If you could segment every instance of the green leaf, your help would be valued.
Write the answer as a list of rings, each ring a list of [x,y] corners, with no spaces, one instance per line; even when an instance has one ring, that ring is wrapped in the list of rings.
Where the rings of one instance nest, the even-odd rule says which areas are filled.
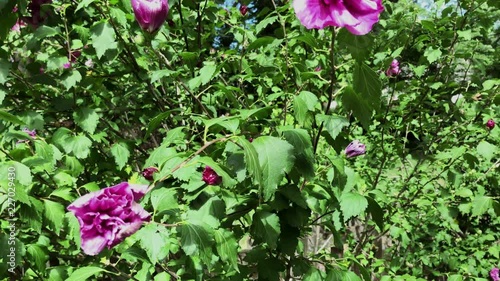
[[[218,229],[214,231],[214,236],[216,243],[216,248],[219,255],[222,261],[229,263],[235,270],[239,272],[238,265],[238,244],[232,232],[222,229]]]
[[[99,119],[99,115],[96,112],[96,110],[89,108],[82,108],[77,111],[73,114],[73,118],[74,118],[76,124],[82,128],[82,129],[90,134],[94,134],[96,128],[98,124]]]
[[[494,202],[492,198],[487,196],[480,195],[475,197],[474,198],[472,202],[472,216],[481,216],[486,213],[488,212],[488,210],[492,208]]]
[[[214,65],[204,65],[200,70],[200,74],[202,86],[208,83],[212,78],[213,77],[215,72],[217,69],[218,68]]]
[[[436,61],[440,58],[442,54],[441,50],[437,49],[433,49],[433,47],[431,46],[429,47],[428,47],[424,53],[424,55],[430,63],[432,63]]]
[[[107,50],[116,49],[117,47],[117,43],[115,40],[115,34],[113,29],[111,25],[107,22],[101,22],[91,28],[91,32],[92,46],[95,48],[97,57],[100,59],[104,54]]]
[[[5,59],[4,58],[0,58],[0,84],[3,85],[7,81],[9,73],[11,67],[11,63]]]
[[[64,221],[65,211],[64,206],[59,203],[52,201],[44,199],[43,198],[45,209],[44,216],[47,221],[49,225],[54,231],[55,233],[59,235],[59,233]]]
[[[211,259],[211,246],[213,243],[212,236],[213,238],[213,229],[207,225],[201,222],[196,222],[196,224],[192,222],[186,222],[177,227],[177,228],[181,235],[181,247],[185,253],[189,256],[196,255],[200,255],[203,261],[209,264]]]
[[[28,186],[32,184],[32,176],[30,168],[23,164],[18,162],[12,162],[12,163],[15,168],[15,178],[20,184],[24,186]],[[24,202],[27,200],[22,200],[22,202],[29,204],[29,202]],[[25,192],[22,193],[26,194]],[[18,199],[21,200],[20,198]]]
[[[347,111],[351,111],[356,118],[367,131],[371,123],[371,118],[374,109],[368,102],[361,94],[357,93],[349,86],[344,89],[344,92],[342,97],[342,101]]]
[[[243,136],[239,136],[236,140],[238,144],[242,146],[244,151],[244,158],[246,165],[248,171],[250,175],[253,175],[253,183],[261,187],[262,189],[262,171],[260,167],[258,155],[254,146]]]
[[[324,123],[324,127],[325,129],[332,138],[334,141],[338,135],[342,130],[343,128],[348,126],[350,124],[347,118],[341,116],[335,115],[331,115],[317,114],[316,117],[316,122],[319,123]]]
[[[276,214],[265,211],[257,211],[253,217],[253,223],[252,225],[253,235],[268,244],[271,249],[276,249],[277,241],[281,231],[279,218]]]
[[[153,83],[159,80],[164,77],[168,77],[175,73],[176,72],[168,69],[162,69],[160,70],[152,71],[150,75],[151,77],[151,83]],[[162,114],[172,111],[170,110],[169,111],[162,113]],[[179,110],[178,108],[177,110]]]
[[[488,162],[493,158],[496,153],[498,149],[498,147],[489,143],[489,142],[482,140],[477,146],[477,150],[478,154],[485,158],[486,161]]]
[[[147,139],[156,128],[160,125],[163,120],[167,118],[170,118],[174,115],[171,113],[175,112],[179,112],[183,110],[179,108],[180,109],[173,109],[163,112],[160,114],[151,119],[151,120],[148,125],[148,126],[144,139]]]
[[[447,281],[462,281],[463,279],[462,275],[452,275],[448,277]]]
[[[312,113],[319,102],[317,96],[310,92],[306,91],[302,91],[299,95],[294,98],[294,114],[296,119],[300,125],[304,127],[308,127],[312,125],[313,117]]]
[[[293,146],[287,142],[278,138],[269,136],[262,136],[252,141],[258,156],[260,166],[262,169],[262,185],[263,189],[262,192],[264,200],[268,200],[272,198],[278,186],[286,173],[290,171],[293,166],[295,158],[293,154]]]
[[[110,14],[111,18],[115,20],[117,22],[123,27],[128,27],[126,15],[122,10],[118,8],[110,7]]]
[[[90,267],[86,267],[80,268],[74,271],[69,277],[66,281],[84,281],[88,279],[90,277],[94,275],[103,272],[111,273],[110,272],[105,270],[105,269],[99,267],[95,267],[89,266]]]
[[[52,36],[59,34],[59,30],[51,27],[50,26],[42,25],[35,30],[34,35],[34,36],[37,40],[38,41],[42,39],[47,37]]]
[[[34,261],[36,267],[38,271],[43,272],[45,272],[46,268],[46,263],[48,259],[48,252],[40,246],[35,244],[32,244],[27,246],[27,250],[28,256],[30,261]]]
[[[0,110],[0,119],[4,120],[11,123],[19,125],[26,125],[23,121],[19,119],[15,116],[9,113],[2,110]]]
[[[248,46],[246,50],[247,52],[252,50],[257,49],[261,47],[266,46],[277,40],[277,38],[269,36],[265,36],[259,38],[254,41]]]
[[[155,213],[159,213],[163,211],[168,210],[177,209],[178,207],[177,198],[177,194],[176,190],[169,188],[160,188],[152,191],[151,194],[150,200],[152,205],[155,212]]]
[[[384,215],[384,211],[376,201],[372,198],[368,196],[365,196],[368,202],[368,213],[369,211],[373,220],[382,232],[384,229],[384,223],[383,219]]]
[[[66,151],[69,152],[67,153],[72,152],[77,158],[82,159],[86,158],[89,154],[90,152],[90,148],[92,144],[91,140],[86,137],[87,136],[79,135],[79,136],[75,136],[70,139],[69,148],[70,151]]]
[[[370,54],[372,48],[371,47],[373,43],[373,37],[369,34],[361,36],[354,35],[344,28],[342,28],[338,33],[337,38],[339,45],[343,48],[347,50],[351,53],[352,57],[358,61],[361,61],[367,58]]]
[[[79,71],[78,71],[74,69],[71,72],[67,73],[62,77],[61,82],[66,88],[66,90],[68,90],[75,86],[76,86],[77,83],[81,81],[82,77]]]
[[[269,25],[270,24],[274,23],[278,18],[278,16],[270,16],[258,22],[258,23],[255,27],[255,33],[256,35],[260,33],[262,29],[263,29]]]
[[[96,0],[84,0],[80,1],[75,11],[76,12],[83,8],[86,8],[87,7]]]
[[[356,63],[353,75],[353,79],[354,89],[373,109],[377,110],[380,106],[381,97],[382,89],[382,85],[379,76],[376,72],[372,70],[369,66],[364,63],[359,62]]]
[[[130,153],[125,143],[115,143],[111,148],[111,153],[115,159],[115,163],[118,165],[118,169],[121,170],[125,165],[128,161],[128,159],[130,155]]]
[[[340,208],[343,214],[344,222],[348,221],[351,218],[359,215],[363,213],[367,207],[368,203],[367,199],[363,196],[357,193],[348,192],[342,194],[340,198]]]
[[[164,226],[159,224],[153,223],[149,223],[144,227],[139,230],[135,235],[140,238],[140,244],[142,248],[146,253],[148,257],[152,264],[156,264],[159,260],[160,261],[166,258],[169,253],[170,248],[169,235],[169,230]]]
[[[293,154],[295,157],[295,167],[308,181],[314,177],[314,157],[313,148],[312,144],[311,139],[307,131],[303,129],[292,129],[283,131],[283,134],[287,142],[291,144],[294,148]]]

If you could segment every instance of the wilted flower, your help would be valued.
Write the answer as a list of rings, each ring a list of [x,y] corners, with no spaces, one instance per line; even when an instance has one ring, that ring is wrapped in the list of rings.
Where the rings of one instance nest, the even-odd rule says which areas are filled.
[[[248,7],[245,5],[241,5],[239,9],[241,14],[244,16],[246,15],[248,11]]]
[[[314,70],[316,72],[320,72],[322,70],[321,66],[317,66]]]
[[[379,21],[379,15],[384,9],[380,0],[294,0],[293,5],[296,14],[301,23],[308,29],[316,28],[317,29],[322,29],[328,26],[346,27],[352,33],[356,35],[364,35],[371,31],[374,24]]]
[[[158,30],[165,21],[169,11],[168,0],[131,0],[132,5],[135,16],[137,21],[143,30],[152,33]]]
[[[399,67],[399,63],[398,60],[394,59],[391,63],[391,64],[387,70],[386,69],[386,74],[388,77],[395,76],[399,75],[401,71]]]
[[[202,177],[203,180],[206,184],[211,185],[217,185],[221,183],[222,179],[211,167],[207,166],[206,166],[203,172]]]
[[[92,59],[89,58],[85,63],[85,67],[86,66],[89,68],[93,68],[94,64]]]
[[[500,281],[500,269],[498,268],[493,268],[490,272],[490,277],[491,277],[493,281]]]
[[[151,181],[152,179],[153,181],[153,174],[158,171],[158,169],[154,167],[148,167],[150,168],[145,168],[142,172],[142,176],[146,179]]]
[[[354,140],[346,147],[345,152],[346,156],[349,158],[365,154],[366,153],[366,149],[365,145],[358,141],[359,140]]]
[[[40,74],[44,74],[45,73],[45,69],[42,67],[40,67],[39,72]]]
[[[486,124],[487,128],[491,130],[492,129],[495,127],[495,121],[493,119],[489,119]]]
[[[66,208],[75,214],[80,224],[81,246],[84,252],[89,255],[96,255],[102,251],[106,246],[109,249],[120,243],[127,237],[133,234],[142,226],[143,222],[150,220],[150,214],[136,201],[143,197],[147,189],[147,185],[130,184],[127,181],[98,191],[89,193],[81,197]]]

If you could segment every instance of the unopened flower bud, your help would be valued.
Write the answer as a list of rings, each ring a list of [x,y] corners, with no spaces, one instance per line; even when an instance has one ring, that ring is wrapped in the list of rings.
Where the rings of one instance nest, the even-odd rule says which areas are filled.
[[[365,145],[358,141],[359,140],[354,140],[346,147],[345,152],[346,156],[349,158],[365,154],[366,153],[366,149]]]
[[[240,13],[244,16],[246,15],[248,11],[248,7],[245,5],[241,5],[239,11],[240,9]]]
[[[206,166],[203,172],[202,177],[203,180],[206,184],[211,185],[217,185],[221,183],[222,179],[211,167],[207,166]]]
[[[156,32],[162,25],[165,21],[168,14],[169,8],[167,0],[131,0],[132,5],[135,16],[137,21],[142,29],[150,33]]]
[[[487,128],[491,130],[492,129],[495,127],[495,121],[493,119],[489,119],[486,124]]]
[[[158,171],[158,169],[154,167],[148,167],[150,168],[145,168],[142,172],[142,176],[146,179],[152,181],[153,179],[153,174]]]

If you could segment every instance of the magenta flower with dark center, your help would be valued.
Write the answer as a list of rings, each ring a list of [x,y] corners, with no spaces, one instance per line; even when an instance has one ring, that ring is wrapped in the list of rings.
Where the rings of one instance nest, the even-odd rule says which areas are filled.
[[[500,269],[498,268],[493,268],[490,272],[490,277],[491,277],[493,281],[500,281]]]
[[[366,153],[366,149],[365,145],[358,141],[359,140],[354,140],[346,147],[345,152],[346,156],[349,158],[365,154]]]
[[[158,169],[154,167],[147,167],[149,168],[145,168],[142,172],[142,176],[146,179],[152,181],[153,179],[153,174],[158,171]]]
[[[134,233],[141,227],[143,223],[150,220],[150,215],[137,201],[143,197],[148,187],[147,185],[130,184],[127,181],[98,191],[89,193],[81,197],[66,208],[75,215],[79,222],[80,226],[81,246],[84,252],[88,255],[97,255],[106,247],[110,249],[121,242],[126,238]]]
[[[323,29],[330,26],[344,27],[353,34],[358,35],[364,35],[371,31],[373,25],[379,21],[379,15],[384,9],[380,0],[293,0],[293,6],[296,14],[302,25],[309,29]]]
[[[202,178],[205,183],[209,185],[218,185],[222,182],[222,178],[211,168],[212,167],[206,166],[202,174]]]
[[[165,21],[167,17],[169,9],[168,0],[131,0],[131,2],[136,19],[142,29],[150,33],[156,32],[162,25]]]
[[[495,127],[495,121],[493,119],[489,119],[486,124],[486,127],[491,130],[492,129]]]
[[[245,5],[241,5],[239,9],[241,14],[241,15],[245,16],[246,15],[248,11],[248,7]]]
[[[386,75],[389,77],[395,76],[399,75],[401,71],[399,67],[399,63],[398,60],[394,59],[389,67],[386,71]]]

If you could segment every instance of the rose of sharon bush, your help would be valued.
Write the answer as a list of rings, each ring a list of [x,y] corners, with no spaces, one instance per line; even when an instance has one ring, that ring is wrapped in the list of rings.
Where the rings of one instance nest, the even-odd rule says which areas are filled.
[[[117,185],[105,188],[101,190],[84,195],[67,207],[68,210],[74,213],[80,223],[81,246],[84,252],[89,255],[95,255],[99,253],[106,247],[110,249],[138,230],[144,222],[150,220],[150,214],[139,204],[136,201],[143,197],[148,187],[144,185],[130,184],[125,181]]]
[[[379,15],[384,9],[380,0],[294,0],[293,5],[296,14],[301,23],[308,29],[316,28],[317,29],[322,29],[328,26],[333,26],[344,27],[352,33],[356,35],[364,35],[371,31],[373,25],[379,21]]]
[[[167,0],[131,0],[131,2],[136,19],[142,29],[150,33],[157,31],[165,21],[168,14],[169,8]]]

